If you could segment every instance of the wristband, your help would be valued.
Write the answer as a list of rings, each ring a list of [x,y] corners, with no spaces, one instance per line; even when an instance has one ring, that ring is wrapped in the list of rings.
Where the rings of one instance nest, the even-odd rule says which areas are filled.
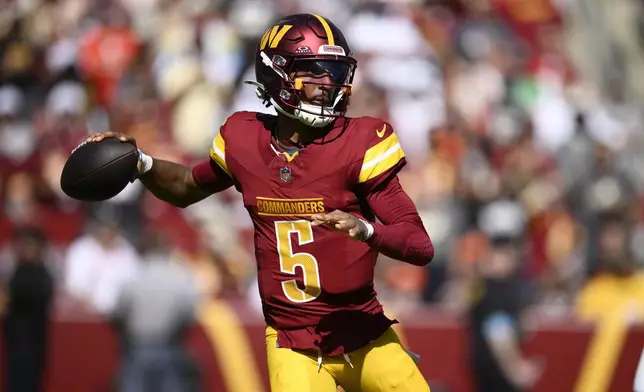
[[[139,154],[139,161],[141,164],[139,170],[139,175],[142,175],[149,171],[152,167],[153,163],[153,158],[148,155],[144,154],[140,149],[138,150]]]
[[[359,219],[366,225],[367,229],[367,233],[365,239],[364,237],[364,241],[368,240],[373,234],[375,229],[374,228],[372,224],[367,221],[363,219]]]

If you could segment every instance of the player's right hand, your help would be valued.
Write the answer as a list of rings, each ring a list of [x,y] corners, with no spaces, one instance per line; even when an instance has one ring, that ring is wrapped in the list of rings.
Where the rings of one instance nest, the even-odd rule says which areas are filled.
[[[109,131],[102,133],[96,133],[88,137],[86,140],[87,143],[98,142],[102,141],[103,139],[110,138],[114,138],[118,139],[122,142],[126,142],[131,144],[137,147],[136,140],[131,136],[123,133],[117,132]]]
[[[526,359],[524,360],[520,360],[516,365],[516,372],[511,377],[516,385],[523,390],[531,390],[543,373],[545,368],[545,364],[542,360],[532,359]]]
[[[96,133],[88,137],[81,145],[88,143],[92,143],[99,142],[105,139],[110,138],[114,138],[118,139],[122,142],[131,144],[138,149],[135,139],[131,136],[120,132],[109,131],[102,133]],[[141,153],[139,149],[139,160],[137,163],[137,169],[132,178],[131,182],[137,178],[142,167],[141,157]]]

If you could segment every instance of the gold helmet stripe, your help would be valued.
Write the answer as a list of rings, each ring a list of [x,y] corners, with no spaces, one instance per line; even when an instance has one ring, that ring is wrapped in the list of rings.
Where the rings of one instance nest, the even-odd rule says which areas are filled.
[[[335,45],[335,42],[333,34],[331,29],[327,21],[322,17],[316,14],[311,14],[319,20],[323,27],[325,31],[328,41],[328,45]]]

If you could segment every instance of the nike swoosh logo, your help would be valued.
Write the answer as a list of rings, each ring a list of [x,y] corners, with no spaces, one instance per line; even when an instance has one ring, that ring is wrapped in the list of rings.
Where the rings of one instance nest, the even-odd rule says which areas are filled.
[[[388,125],[384,124],[382,129],[380,130],[376,130],[377,136],[380,138],[382,138],[384,135],[386,131],[387,126]]]

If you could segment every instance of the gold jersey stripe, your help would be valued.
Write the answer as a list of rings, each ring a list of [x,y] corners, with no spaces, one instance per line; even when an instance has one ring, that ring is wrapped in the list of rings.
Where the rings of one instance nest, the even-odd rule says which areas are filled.
[[[256,214],[263,216],[273,216],[275,217],[280,216],[299,217],[310,217],[318,213],[299,214],[281,213],[267,213],[259,212]]]
[[[395,134],[392,134],[386,139],[366,151],[361,169],[358,182],[362,183],[374,178],[396,165],[399,161],[405,157],[404,151],[402,149]]]
[[[397,149],[393,151],[391,155],[386,156],[375,165],[367,169],[363,169],[360,173],[359,180],[359,184],[370,180],[374,178],[395,166],[405,155],[399,145],[397,145]]]
[[[392,133],[391,135],[377,144],[368,149],[365,154],[363,161],[363,166],[377,159],[388,150],[394,146],[399,143],[398,139],[395,133]]]
[[[210,150],[210,158],[214,160],[230,177],[231,174],[227,167],[225,155],[225,142],[223,138],[219,132],[213,142],[212,146]]]
[[[325,31],[328,41],[328,45],[335,45],[335,42],[333,34],[329,24],[328,23],[324,18],[319,15],[315,14],[311,14],[319,20],[323,27]]]
[[[221,366],[221,371],[227,391],[234,392],[263,392],[264,389],[257,363],[254,357],[249,338],[234,310],[225,301],[212,300],[202,306],[199,312],[199,320],[208,339],[212,346],[217,363]]]

